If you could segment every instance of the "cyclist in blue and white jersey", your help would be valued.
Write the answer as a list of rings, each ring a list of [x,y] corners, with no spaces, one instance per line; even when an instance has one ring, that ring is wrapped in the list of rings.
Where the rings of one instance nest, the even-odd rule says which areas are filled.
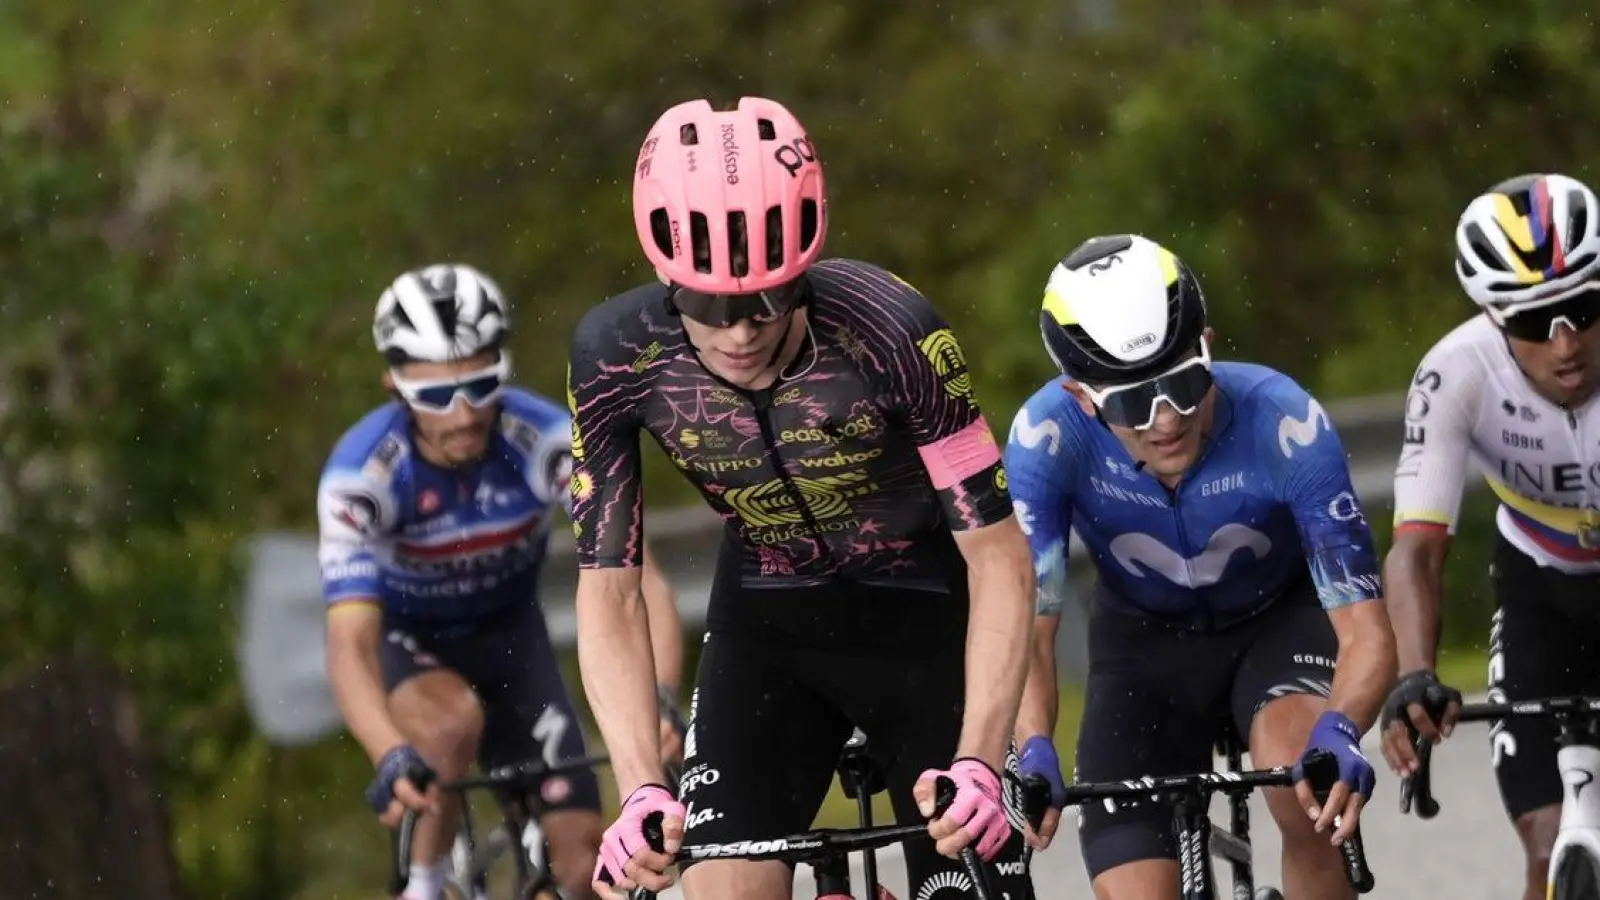
[[[1382,601],[1372,536],[1351,484],[1344,451],[1321,405],[1289,377],[1263,366],[1213,361],[1204,301],[1196,278],[1172,253],[1141,236],[1091,238],[1054,267],[1040,319],[1046,349],[1067,378],[1049,382],[1029,399],[1014,421],[1005,458],[1015,510],[1030,540],[1039,584],[1039,605],[1027,691],[1017,720],[1024,774],[1043,774],[1059,792],[1063,784],[1052,736],[1056,717],[1055,637],[1068,592],[1068,528],[1085,546],[1099,576],[1090,609],[1088,683],[1077,753],[1077,777],[1089,782],[1210,770],[1219,729],[1233,729],[1257,766],[1292,765],[1316,749],[1336,757],[1341,780],[1320,810],[1307,784],[1267,791],[1267,803],[1283,834],[1285,894],[1301,898],[1352,896],[1333,845],[1353,832],[1375,776],[1358,743],[1375,719],[1395,671],[1395,643]],[[1113,812],[1085,806],[1081,821],[1081,845],[1096,894],[1101,899],[1178,897],[1179,879],[1170,808],[1146,804]],[[1037,839],[1046,844],[1057,823],[1053,814]]]
[[[318,489],[321,574],[327,604],[327,674],[346,724],[378,768],[367,799],[388,825],[395,825],[405,807],[439,813],[422,817],[416,830],[406,900],[438,900],[458,810],[435,790],[420,794],[404,773],[421,762],[446,779],[465,775],[476,756],[486,767],[542,757],[552,762],[585,754],[583,734],[550,641],[536,594],[553,514],[570,511],[571,421],[562,406],[509,385],[508,304],[490,278],[466,265],[437,265],[400,275],[379,298],[373,332],[387,365],[382,382],[395,398],[369,413],[341,437],[325,466]],[[546,781],[542,799],[550,811],[542,820],[553,874],[570,899],[591,896],[589,882],[602,833],[598,784],[593,772]],[[671,591],[647,554],[645,586],[659,683],[665,696],[675,696],[681,664],[681,629]]]

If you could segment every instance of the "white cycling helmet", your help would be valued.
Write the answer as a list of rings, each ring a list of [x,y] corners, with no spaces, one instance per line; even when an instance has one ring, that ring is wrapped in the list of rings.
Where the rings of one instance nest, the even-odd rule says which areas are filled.
[[[375,345],[392,366],[410,362],[451,362],[501,347],[509,331],[508,307],[498,286],[483,273],[468,265],[438,264],[402,274],[386,289],[378,301],[373,328]]]
[[[1467,295],[1499,322],[1522,307],[1543,305],[1566,296],[1600,276],[1600,203],[1588,185],[1561,174],[1527,174],[1503,181],[1473,200],[1460,217],[1456,230],[1456,273]]]

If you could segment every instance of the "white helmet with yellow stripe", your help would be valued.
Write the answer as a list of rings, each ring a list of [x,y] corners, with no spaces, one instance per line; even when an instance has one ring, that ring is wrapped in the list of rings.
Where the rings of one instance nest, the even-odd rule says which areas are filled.
[[[1152,378],[1196,352],[1206,325],[1206,307],[1198,282],[1188,268],[1167,249],[1140,235],[1126,234],[1092,238],[1077,247],[1056,265],[1047,284],[1040,316],[1042,337],[1052,359],[1068,378],[1094,385],[1132,384]]]
[[[1558,174],[1527,174],[1503,181],[1473,200],[1460,217],[1456,230],[1456,272],[1465,292],[1501,326],[1507,316],[1529,306],[1541,306],[1567,297],[1600,276],[1600,204],[1591,188],[1571,177]]]

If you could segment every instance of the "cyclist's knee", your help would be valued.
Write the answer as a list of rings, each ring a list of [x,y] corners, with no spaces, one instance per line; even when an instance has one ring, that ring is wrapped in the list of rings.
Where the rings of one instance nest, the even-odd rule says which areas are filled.
[[[1315,833],[1314,823],[1307,815],[1292,788],[1267,788],[1260,791],[1286,846],[1292,844],[1296,845],[1308,843],[1326,847],[1328,843],[1328,836]]]
[[[1251,723],[1248,745],[1251,764],[1259,769],[1292,764],[1297,760],[1304,748],[1317,718],[1325,707],[1326,701],[1322,697],[1311,694],[1289,694],[1269,701],[1259,709]]]
[[[454,673],[440,670],[413,678],[397,687],[389,702],[398,728],[443,775],[463,774],[471,764],[484,728],[484,712],[476,695],[463,679]]]

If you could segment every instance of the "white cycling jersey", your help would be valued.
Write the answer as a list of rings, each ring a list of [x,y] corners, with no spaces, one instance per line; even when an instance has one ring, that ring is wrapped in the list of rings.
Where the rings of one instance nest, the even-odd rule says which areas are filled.
[[[1404,443],[1394,481],[1395,525],[1434,523],[1454,531],[1470,459],[1500,500],[1496,524],[1506,540],[1541,564],[1571,573],[1600,572],[1600,397],[1592,397],[1582,406],[1568,411],[1541,396],[1517,365],[1501,332],[1481,314],[1453,330],[1434,346],[1420,363],[1407,396]]]

